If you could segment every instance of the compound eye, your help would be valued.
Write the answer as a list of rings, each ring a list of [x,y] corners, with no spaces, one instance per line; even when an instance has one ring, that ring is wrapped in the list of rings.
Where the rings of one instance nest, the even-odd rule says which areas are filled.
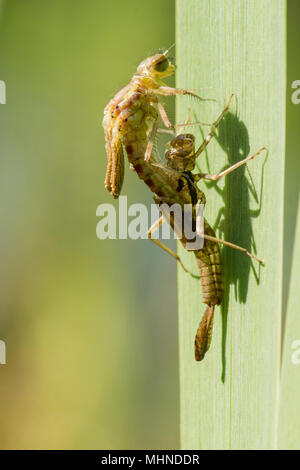
[[[195,139],[193,134],[185,134],[184,136],[186,140],[191,141],[189,142],[194,142]]]
[[[159,72],[163,72],[167,70],[169,63],[167,58],[164,58],[164,59],[157,63],[154,68],[155,68],[155,70]]]
[[[184,142],[181,135],[177,136],[173,139],[173,140],[169,142],[168,146],[175,149],[180,148],[183,146]]]

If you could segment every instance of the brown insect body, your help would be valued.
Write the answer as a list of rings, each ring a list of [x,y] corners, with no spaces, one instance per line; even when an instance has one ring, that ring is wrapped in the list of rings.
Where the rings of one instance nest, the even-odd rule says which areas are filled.
[[[147,145],[146,132],[143,139],[140,134],[138,141],[134,141],[134,135],[127,134],[124,141],[129,161],[139,176],[155,194],[154,199],[158,205],[167,204],[171,206],[175,203],[180,204],[184,210],[184,204],[192,204],[194,218],[196,213],[195,209],[198,202],[205,204],[206,200],[204,194],[196,185],[197,176],[190,171],[194,169],[195,162],[194,136],[190,134],[183,134],[176,137],[169,143],[165,155],[168,163],[166,167],[158,164],[153,156],[149,162],[144,161],[144,152]],[[214,306],[220,304],[222,299],[222,271],[220,250],[218,244],[205,239],[202,249],[194,251],[199,271],[203,296],[203,303],[208,305],[199,326],[195,339],[195,355],[197,361],[202,360],[210,345],[214,313]],[[208,223],[204,218],[204,233],[215,237],[215,233]],[[182,236],[180,240],[185,248],[188,240]],[[171,216],[170,224],[174,230],[174,220]]]
[[[199,271],[202,288],[202,302],[208,305],[200,323],[195,338],[195,357],[197,361],[201,361],[209,348],[211,342],[215,305],[219,305],[222,300],[222,266],[220,250],[218,244],[212,241],[205,239],[202,249],[194,251]],[[190,133],[176,136],[168,145],[169,148],[165,154],[169,166],[181,174],[180,178],[185,178],[194,184],[188,184],[193,206],[199,201],[205,204],[206,201],[204,193],[200,191],[196,184],[202,175],[195,175],[191,172],[195,166],[195,160],[197,156],[194,146],[194,136]],[[204,233],[213,237],[215,237],[214,231],[204,217]],[[186,240],[181,240],[185,248]],[[195,191],[197,195],[197,200],[195,200]]]
[[[202,174],[192,174],[196,159],[204,150],[215,134],[220,122],[229,109],[234,96],[232,95],[227,105],[212,126],[211,130],[196,152],[194,148],[194,136],[190,134],[179,134],[168,144],[166,152],[167,167],[158,163],[152,153],[153,140],[157,129],[158,111],[164,123],[170,129],[174,129],[156,95],[191,95],[201,99],[190,90],[167,87],[161,79],[174,73],[175,68],[166,57],[168,50],[163,54],[157,54],[147,59],[140,64],[130,83],[115,95],[105,108],[103,123],[108,161],[105,182],[105,187],[116,199],[120,195],[124,174],[124,161],[123,146],[125,147],[129,162],[138,175],[148,186],[154,194],[154,200],[159,206],[163,216],[149,229],[148,236],[155,243],[175,258],[188,273],[179,256],[150,235],[160,226],[164,218],[175,231],[174,217],[165,217],[162,207],[179,204],[183,210],[185,205],[190,204],[192,208],[192,224],[196,227],[196,203],[206,204],[205,195],[197,186],[197,182],[202,178],[215,181],[233,171],[261,153],[264,148],[240,161],[216,175]],[[220,304],[222,299],[222,270],[220,250],[218,244],[221,243],[243,252],[253,259],[263,262],[244,248],[226,241],[217,239],[213,230],[204,218],[204,229],[202,235],[204,242],[202,249],[193,250],[197,261],[202,287],[203,301],[207,306],[197,331],[195,339],[195,359],[201,361],[210,346],[215,306]],[[188,241],[182,229],[180,240],[186,249]]]
[[[139,132],[141,132],[143,141],[144,133],[148,134],[149,131],[158,118],[156,107],[158,100],[157,95],[164,84],[162,78],[166,77],[173,74],[175,69],[174,65],[170,63],[165,54],[157,54],[154,56],[150,57],[141,63],[129,84],[117,93],[105,108],[104,113],[103,125],[105,133],[106,145],[106,149],[108,160],[105,182],[106,189],[116,198],[119,196],[123,182],[124,170],[124,162],[123,149],[124,139],[127,134],[135,133],[135,141],[139,141]]]

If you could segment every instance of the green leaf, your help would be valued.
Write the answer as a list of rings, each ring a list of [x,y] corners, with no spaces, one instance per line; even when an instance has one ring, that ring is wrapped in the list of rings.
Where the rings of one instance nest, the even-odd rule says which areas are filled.
[[[200,183],[207,196],[206,217],[212,225],[217,222],[216,232],[219,237],[247,248],[265,260],[265,267],[260,267],[244,254],[227,247],[222,250],[224,268],[224,298],[221,307],[216,308],[212,345],[203,362],[195,363],[193,350],[194,336],[206,306],[201,303],[201,283],[179,270],[179,319],[182,447],[190,449],[276,449],[278,442],[279,389],[280,381],[283,232],[286,61],[286,5],[284,0],[201,0],[177,0],[177,85],[182,88],[196,89],[212,86],[199,92],[202,97],[212,98],[217,101],[198,102],[179,97],[178,102],[177,122],[185,121],[188,106],[192,106],[192,121],[213,122],[224,107],[231,94],[235,93],[237,98],[220,126],[218,134],[198,160],[202,172],[218,173],[225,167],[254,153],[263,146],[268,147],[268,154],[264,153],[217,183],[209,184]],[[195,255],[179,250],[186,264],[196,273]],[[208,129],[204,127],[195,133],[198,146]],[[189,131],[196,132],[193,126]]]

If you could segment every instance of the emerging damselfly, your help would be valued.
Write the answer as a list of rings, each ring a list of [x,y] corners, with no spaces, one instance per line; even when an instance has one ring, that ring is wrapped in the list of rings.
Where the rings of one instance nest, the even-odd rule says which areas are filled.
[[[209,133],[195,152],[195,135],[182,133],[183,128],[190,122],[180,126],[181,130],[167,145],[165,155],[167,164],[163,165],[157,161],[152,152],[153,141],[157,130],[158,110],[166,126],[170,129],[174,129],[167,117],[164,109],[157,99],[157,95],[194,94],[191,90],[182,90],[165,86],[161,79],[174,73],[174,67],[169,61],[166,52],[149,58],[141,63],[131,82],[112,99],[105,109],[103,125],[105,130],[108,161],[105,186],[114,197],[118,197],[121,189],[124,171],[124,161],[122,145],[124,146],[131,166],[154,194],[154,199],[162,214],[148,231],[148,237],[177,260],[185,271],[189,273],[178,255],[152,236],[165,219],[176,232],[176,218],[166,208],[177,204],[184,210],[186,205],[191,207],[192,224],[196,228],[196,207],[199,202],[206,204],[205,194],[198,188],[197,183],[201,178],[216,181],[260,154],[264,148],[240,161],[218,174],[193,173],[197,157],[203,152],[217,131],[218,126],[230,107],[233,98],[233,94],[226,107],[213,124]],[[203,231],[198,235],[204,239],[203,248],[193,250],[197,263],[202,287],[203,301],[207,306],[197,331],[195,339],[195,360],[202,360],[210,345],[215,307],[222,302],[222,267],[219,243],[241,251],[261,263],[259,259],[244,248],[226,241],[218,239],[209,224],[204,217],[203,224]],[[183,228],[180,240],[185,249],[190,241],[186,236]]]
[[[144,153],[146,160],[150,157],[156,133],[159,113],[167,128],[172,129],[173,127],[162,104],[158,100],[159,95],[169,96],[174,95],[190,95],[203,100],[192,91],[169,87],[164,83],[163,79],[174,74],[176,68],[168,58],[169,49],[165,52],[149,57],[140,63],[129,84],[117,93],[105,108],[103,123],[105,134],[108,162],[105,181],[105,187],[115,198],[119,197],[124,177],[124,162],[123,147],[134,141],[139,143],[140,149],[145,146]]]

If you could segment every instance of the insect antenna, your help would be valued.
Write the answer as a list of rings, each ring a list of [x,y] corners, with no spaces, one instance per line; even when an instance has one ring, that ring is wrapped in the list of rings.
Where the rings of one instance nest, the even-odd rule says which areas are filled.
[[[164,53],[163,51],[163,55],[167,56],[170,50],[174,47],[176,43],[173,43]]]

